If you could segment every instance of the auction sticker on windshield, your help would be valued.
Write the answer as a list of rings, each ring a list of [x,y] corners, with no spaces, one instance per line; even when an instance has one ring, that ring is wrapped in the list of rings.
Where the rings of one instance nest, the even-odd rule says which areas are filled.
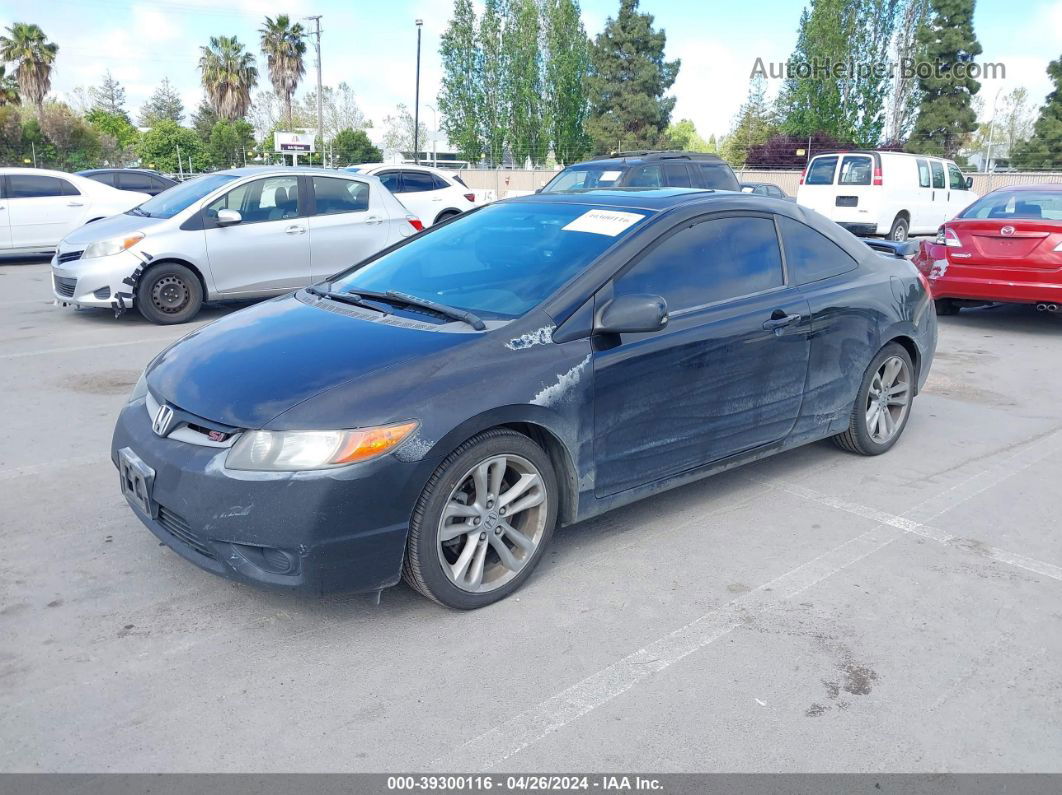
[[[590,210],[572,221],[562,228],[566,231],[577,231],[610,236],[616,236],[638,221],[644,219],[644,215],[635,213],[599,210]]]

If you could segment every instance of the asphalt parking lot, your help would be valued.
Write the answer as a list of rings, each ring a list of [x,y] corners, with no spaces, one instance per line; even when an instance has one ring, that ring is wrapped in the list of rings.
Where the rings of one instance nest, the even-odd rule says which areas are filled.
[[[398,585],[376,607],[360,597],[295,598],[225,582],[179,559],[137,522],[121,497],[107,450],[114,419],[144,365],[165,345],[192,330],[52,306],[47,263],[0,263],[0,417],[0,716],[0,771],[757,771],[1062,771],[1062,511],[1062,316],[1007,306],[942,318],[937,362],[901,442],[885,457],[860,458],[819,443],[657,497],[559,532],[544,563],[516,597],[474,613],[448,612]],[[194,327],[234,308],[207,308]]]

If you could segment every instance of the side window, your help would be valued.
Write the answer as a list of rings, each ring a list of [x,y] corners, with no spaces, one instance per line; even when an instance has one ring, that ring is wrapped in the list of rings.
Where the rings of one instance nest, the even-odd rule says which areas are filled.
[[[298,181],[295,176],[277,176],[256,180],[240,185],[213,202],[206,210],[207,217],[215,219],[220,209],[232,209],[241,213],[244,224],[287,219],[297,217],[300,211]]]
[[[433,174],[431,176],[433,183],[433,190],[439,190],[446,189],[452,186],[439,176]]]
[[[716,163],[701,163],[700,167],[702,179],[705,187],[715,189],[730,190],[734,190],[734,183],[732,173],[728,167],[724,165]]]
[[[804,183],[808,185],[829,185],[834,183],[834,172],[836,168],[838,158],[835,156],[822,156],[814,159],[811,164],[807,172]]]
[[[8,198],[31,198],[54,197],[65,195],[75,195],[76,191],[70,186],[71,193],[65,193],[64,186],[70,184],[56,177],[14,173],[8,175]]]
[[[397,171],[387,171],[377,175],[386,189],[392,193],[402,193],[402,184],[401,173]]]
[[[625,186],[632,187],[660,187],[665,185],[661,166],[657,164],[652,165],[643,165],[632,168],[626,178]]]
[[[783,272],[777,237],[773,221],[763,217],[744,216],[707,220],[685,226],[659,243],[615,283],[615,294],[649,293],[663,295],[671,311],[678,311],[763,291],[784,285]]]
[[[940,162],[935,160],[930,162],[932,177],[932,187],[935,189],[940,189],[945,187],[945,178],[943,166]]]
[[[147,175],[131,172],[120,172],[117,176],[117,186],[121,189],[133,191],[149,191],[153,187],[151,178]]]
[[[784,198],[784,194],[779,187],[772,185],[768,185],[768,191],[769,195],[775,198]]]
[[[70,182],[66,180],[60,179],[61,187],[63,195],[81,195],[79,190]]]
[[[664,167],[664,175],[667,186],[688,188],[692,187],[689,171],[684,163],[667,163]]]
[[[872,161],[870,157],[864,156],[845,156],[842,161],[840,171],[839,184],[852,185],[871,185],[872,171]]]
[[[435,190],[434,183],[431,174],[417,171],[405,171],[403,174],[403,184],[404,188],[403,192],[423,192]]]
[[[89,179],[114,188],[115,182],[115,176],[114,172],[104,172],[100,173],[84,175]]]
[[[920,158],[916,160],[918,172],[919,186],[923,188],[930,188],[930,175],[928,163],[926,160]]]
[[[804,284],[844,273],[853,270],[857,265],[856,261],[831,240],[805,224],[780,215],[778,218],[791,284]]]
[[[369,206],[369,185],[360,181],[316,176],[312,179],[316,205],[316,214],[321,215],[367,211]]]
[[[962,191],[966,189],[965,179],[958,167],[952,163],[948,163],[947,166],[951,191],[952,190],[958,190]]]

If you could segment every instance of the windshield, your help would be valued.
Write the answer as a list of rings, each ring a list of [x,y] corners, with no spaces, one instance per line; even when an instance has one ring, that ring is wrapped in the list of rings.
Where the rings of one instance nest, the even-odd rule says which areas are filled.
[[[226,183],[237,178],[233,175],[214,174],[202,176],[174,186],[160,193],[127,213],[159,218],[171,218]]]
[[[424,235],[413,238],[406,244],[376,260],[336,278],[331,289],[356,293],[359,288],[382,292],[392,290],[466,310],[488,317],[514,318],[539,304],[645,218],[646,212],[589,207],[584,205],[518,203],[490,205]]]
[[[591,164],[570,167],[559,174],[543,188],[541,192],[557,192],[591,190],[598,188],[616,187],[623,173],[623,169],[607,164]]]
[[[985,219],[1039,220],[1058,221],[1062,220],[1062,191],[1045,191],[1034,190],[991,193],[977,200],[959,214],[958,218]]]

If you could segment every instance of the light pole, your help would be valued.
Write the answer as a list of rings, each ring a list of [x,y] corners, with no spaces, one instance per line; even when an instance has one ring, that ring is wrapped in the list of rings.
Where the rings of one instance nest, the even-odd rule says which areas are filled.
[[[997,91],[994,99],[992,113],[989,128],[989,134],[986,157],[985,168],[986,172],[990,171],[991,163],[991,158],[993,143],[996,112],[997,105],[1002,86]]]
[[[314,44],[316,52],[317,82],[317,110],[318,128],[317,132],[321,140],[321,165],[324,166],[324,145],[322,79],[321,48],[321,30],[320,25],[321,15],[308,16],[306,19],[314,21],[316,29],[312,32],[315,37]]]
[[[426,103],[426,108],[430,109],[433,113],[432,142],[432,163],[433,167],[437,167],[437,156],[436,145],[438,129],[437,124],[437,109],[432,105]]]
[[[422,19],[416,19],[415,22],[417,29],[417,46],[415,100],[413,153],[415,163],[419,163],[418,151],[419,141],[419,87],[420,65],[421,36],[423,21]]]

